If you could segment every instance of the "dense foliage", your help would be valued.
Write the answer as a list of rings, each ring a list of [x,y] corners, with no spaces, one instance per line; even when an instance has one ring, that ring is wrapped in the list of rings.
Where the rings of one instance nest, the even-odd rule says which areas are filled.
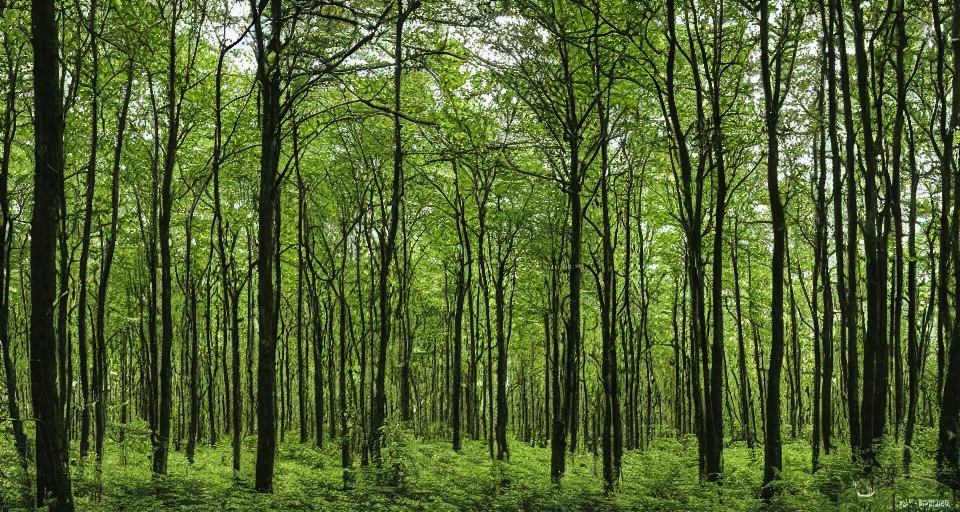
[[[11,0],[0,3],[0,221],[0,337],[8,444],[2,447],[3,506],[46,505],[52,510],[377,508],[496,509],[815,509],[898,506],[896,500],[944,497],[960,489],[960,315],[960,192],[955,134],[960,114],[960,1],[513,0],[492,2],[271,0],[243,2],[195,0]]]

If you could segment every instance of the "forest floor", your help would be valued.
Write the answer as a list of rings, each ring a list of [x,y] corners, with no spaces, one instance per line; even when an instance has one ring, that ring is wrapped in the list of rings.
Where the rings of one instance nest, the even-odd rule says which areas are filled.
[[[183,451],[171,451],[169,476],[156,478],[150,473],[149,446],[145,439],[109,444],[102,465],[71,463],[78,511],[325,511],[588,510],[680,510],[689,511],[764,510],[758,496],[762,475],[762,446],[750,449],[738,442],[725,448],[722,484],[702,484],[697,481],[696,438],[659,438],[646,450],[626,453],[623,463],[623,478],[618,493],[604,493],[600,458],[583,452],[570,459],[561,488],[554,487],[549,481],[550,450],[513,441],[510,462],[492,463],[484,442],[467,442],[461,454],[454,453],[447,442],[420,442],[405,434],[396,436],[381,470],[355,468],[353,488],[344,491],[338,446],[331,445],[322,450],[296,443],[293,434],[279,447],[273,495],[253,492],[254,436],[245,440],[242,477],[233,479],[228,437],[219,447],[198,446],[194,465],[188,464]],[[849,450],[821,458],[822,469],[812,474],[810,444],[787,439],[784,446],[784,470],[779,497],[769,510],[960,510],[960,502],[932,479],[933,432],[919,432],[912,475],[904,478],[900,464],[902,448],[892,444],[881,456],[882,467],[874,473],[872,486],[849,460]],[[17,511],[29,494],[12,448],[0,449],[0,509]],[[942,500],[933,507],[921,500]]]

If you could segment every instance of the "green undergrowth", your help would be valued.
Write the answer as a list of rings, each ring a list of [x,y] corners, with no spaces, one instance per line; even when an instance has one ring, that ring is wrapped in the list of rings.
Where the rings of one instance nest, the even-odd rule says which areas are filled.
[[[550,450],[513,441],[509,461],[492,462],[485,442],[467,441],[461,453],[454,453],[447,442],[415,439],[409,432],[395,428],[388,432],[389,443],[380,469],[355,466],[351,473],[352,487],[344,489],[339,447],[332,443],[322,449],[294,442],[297,436],[291,434],[278,450],[273,494],[260,494],[253,491],[254,437],[245,438],[240,478],[234,478],[228,437],[218,446],[198,445],[194,464],[188,464],[183,451],[171,451],[168,476],[158,477],[150,474],[149,445],[144,432],[128,431],[125,443],[108,442],[103,463],[71,460],[77,509],[81,511],[341,511],[435,511],[590,510],[713,511],[924,510],[910,507],[922,500],[944,499],[959,502],[931,478],[935,433],[921,430],[914,451],[914,464],[909,478],[902,472],[902,445],[892,444],[880,452],[880,467],[868,475],[852,463],[848,448],[822,457],[819,472],[812,473],[809,443],[785,439],[783,454],[784,468],[775,503],[766,507],[758,498],[762,479],[763,449],[735,442],[724,450],[724,471],[719,483],[700,483],[697,478],[696,439],[691,437],[655,439],[647,449],[625,453],[621,483],[617,493],[605,493],[600,458],[584,452],[568,457],[567,472],[559,488],[549,481]],[[27,506],[30,489],[10,442],[0,447],[0,494],[4,510],[19,510]]]

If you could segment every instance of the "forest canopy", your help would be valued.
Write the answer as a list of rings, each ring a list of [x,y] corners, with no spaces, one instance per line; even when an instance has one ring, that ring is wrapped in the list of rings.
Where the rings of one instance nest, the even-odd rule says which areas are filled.
[[[960,116],[960,1],[764,0],[503,0],[480,2],[421,0],[113,0],[0,1],[0,374],[0,508],[225,510],[567,510],[819,510],[891,506],[896,510],[953,510],[960,490],[960,197],[956,133]]]

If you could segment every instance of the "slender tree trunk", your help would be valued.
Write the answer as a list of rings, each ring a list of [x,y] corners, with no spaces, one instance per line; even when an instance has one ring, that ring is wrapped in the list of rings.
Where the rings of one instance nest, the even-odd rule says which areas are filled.
[[[509,457],[510,452],[507,443],[508,404],[506,384],[507,378],[507,358],[508,354],[505,311],[505,296],[506,262],[502,259],[508,256],[497,257],[497,265],[494,283],[495,293],[495,312],[497,355],[496,425],[497,460],[503,460]],[[501,246],[498,250],[510,252],[513,248],[505,248]],[[511,240],[505,244],[512,244]]]
[[[59,203],[60,215],[60,226],[58,240],[59,244],[58,289],[56,322],[58,379],[59,383],[59,396],[61,413],[64,420],[65,432],[64,441],[68,447],[73,436],[73,402],[74,394],[70,384],[73,380],[73,343],[69,326],[73,310],[70,306],[71,289],[70,280],[73,262],[68,241],[69,234],[66,201],[62,199]]]
[[[890,183],[892,188],[887,195],[889,201],[887,222],[894,222],[895,257],[892,302],[890,306],[890,347],[893,352],[895,375],[895,433],[898,441],[905,414],[905,404],[903,374],[903,359],[901,341],[901,325],[903,294],[903,266],[904,258],[900,176],[902,168],[902,154],[907,98],[907,89],[905,63],[905,49],[907,42],[904,14],[904,0],[896,0],[894,28],[897,37],[895,67],[897,100],[895,109],[894,130],[892,136],[892,177]],[[885,245],[878,250],[886,251]]]
[[[581,331],[581,274],[582,216],[583,212],[581,194],[583,178],[580,157],[580,123],[576,101],[570,58],[562,58],[567,116],[565,130],[569,137],[569,176],[566,185],[568,199],[570,206],[571,234],[569,244],[569,306],[570,314],[566,328],[567,341],[564,353],[564,387],[559,422],[555,422],[552,442],[551,477],[555,484],[559,482],[565,471],[565,455],[567,447],[567,433],[570,432],[571,451],[576,447],[576,424],[580,377],[579,370]]]
[[[90,153],[88,163],[84,198],[85,202],[81,238],[81,248],[78,279],[79,283],[77,326],[81,403],[80,457],[84,458],[88,454],[90,438],[90,395],[87,316],[88,315],[87,300],[88,265],[91,239],[91,230],[97,169],[96,170],[99,138],[99,93],[98,89],[99,67],[99,47],[97,41],[98,28],[96,23],[97,9],[97,0],[92,0],[90,6],[89,23],[88,30],[91,36],[91,54],[92,65],[90,82],[91,94],[91,126]]]
[[[711,61],[703,63],[708,75],[711,112],[713,162],[716,184],[715,212],[713,221],[714,225],[714,236],[712,252],[711,304],[712,308],[712,340],[710,358],[710,374],[709,393],[706,394],[709,419],[706,423],[713,428],[708,434],[712,439],[707,459],[706,476],[708,481],[717,480],[721,471],[723,440],[723,405],[724,387],[726,372],[724,339],[723,286],[723,240],[725,216],[727,208],[728,184],[724,145],[723,118],[724,108],[721,99],[723,64],[721,60],[723,30],[718,30],[713,39],[714,55]],[[723,8],[715,18],[717,24],[724,25]]]
[[[26,473],[28,465],[27,440],[21,415],[17,370],[11,352],[12,341],[9,333],[11,273],[11,254],[13,250],[14,230],[14,220],[11,216],[8,187],[11,153],[18,126],[17,92],[20,76],[20,64],[5,41],[4,48],[6,57],[7,89],[5,96],[2,131],[2,154],[0,154],[0,348],[3,360],[8,413],[14,433],[14,444],[19,456],[22,467]]]
[[[462,374],[463,364],[462,357],[464,304],[467,292],[471,285],[472,273],[470,269],[472,265],[472,257],[470,247],[470,240],[465,209],[465,203],[460,192],[459,183],[458,167],[456,162],[453,162],[454,178],[457,234],[460,244],[459,265],[456,283],[455,297],[453,352],[453,390],[452,407],[453,449],[458,452],[462,449],[461,432],[461,424]]]
[[[799,345],[799,322],[793,277],[792,251],[786,246],[785,251],[787,277],[787,289],[789,293],[790,315],[790,347],[788,361],[791,401],[791,437],[795,439],[802,425],[803,411],[800,371],[800,363],[801,357]]]
[[[861,419],[859,393],[858,306],[857,290],[858,256],[857,223],[858,215],[855,159],[856,153],[856,146],[848,60],[846,51],[834,50],[839,55],[841,83],[840,95],[843,99],[844,131],[846,135],[845,144],[845,162],[847,199],[846,203],[847,217],[847,246],[846,297],[844,306],[844,321],[846,325],[844,340],[846,351],[846,389],[850,432],[849,439],[855,459],[859,457],[861,442]],[[844,27],[842,22],[844,18],[841,0],[831,0],[831,19],[837,35],[837,49],[847,48]],[[838,164],[834,164],[834,178],[839,176]],[[839,148],[832,148],[836,159],[839,160]],[[835,199],[835,208],[840,200]],[[835,219],[839,216],[835,213]]]
[[[830,276],[827,204],[826,190],[827,164],[826,149],[827,127],[821,124],[815,146],[817,154],[818,173],[817,178],[817,276],[822,293],[822,307],[820,333],[816,333],[820,346],[816,349],[815,357],[818,368],[815,376],[814,417],[814,470],[819,469],[819,453],[821,442],[825,453],[831,453],[832,411],[833,349],[834,320],[833,289]],[[823,118],[824,100],[823,80],[821,80],[818,92],[818,112]],[[828,40],[831,36],[828,30],[821,39],[821,52],[826,53],[829,45]],[[834,74],[826,59],[823,69],[823,77]],[[826,26],[825,6],[821,5],[821,21]],[[839,184],[835,181],[833,185],[834,194],[839,194]],[[815,305],[817,301],[815,288],[813,300]],[[834,229],[841,229],[838,223]],[[842,264],[838,257],[838,266]]]
[[[409,309],[409,298],[412,274],[409,258],[409,230],[407,226],[407,217],[405,205],[401,204],[399,230],[401,237],[400,251],[395,256],[399,276],[396,312],[398,321],[396,326],[397,336],[401,343],[400,352],[400,370],[399,395],[400,417],[401,422],[409,425],[412,420],[411,403],[412,399],[411,382],[411,374],[412,330],[410,326]]]
[[[733,272],[735,309],[737,321],[738,333],[738,371],[740,383],[740,400],[741,426],[748,448],[752,449],[755,441],[753,432],[750,428],[750,407],[752,403],[751,388],[747,372],[745,337],[743,330],[743,323],[742,304],[740,284],[739,261],[739,223],[735,221],[734,226],[734,238],[731,247],[731,263]]]
[[[599,91],[603,96],[599,109],[601,146],[600,151],[601,160],[600,193],[602,217],[602,274],[599,292],[601,309],[602,355],[602,378],[604,393],[603,432],[602,436],[603,456],[603,472],[607,490],[612,491],[616,489],[620,476],[620,470],[623,451],[622,428],[619,392],[618,364],[616,347],[617,325],[617,294],[615,281],[614,246],[610,207],[609,176],[609,86],[609,82],[604,91]],[[596,75],[599,86],[599,68]]]
[[[160,448],[159,423],[159,344],[157,328],[158,297],[157,276],[159,266],[157,232],[159,209],[159,204],[157,196],[160,180],[161,137],[160,130],[159,110],[153,89],[153,81],[151,76],[150,84],[151,92],[152,133],[154,141],[151,162],[151,191],[149,203],[149,225],[143,222],[143,214],[139,215],[141,232],[145,247],[145,258],[147,262],[149,283],[147,287],[147,303],[146,314],[148,334],[144,359],[148,366],[147,399],[148,403],[147,410],[151,433],[151,445],[155,461]]]
[[[166,475],[167,471],[172,405],[172,362],[171,357],[173,337],[172,300],[172,277],[170,241],[170,226],[172,210],[172,201],[171,188],[174,168],[176,163],[176,152],[179,142],[179,106],[176,100],[177,74],[176,62],[177,50],[176,42],[177,36],[176,30],[179,23],[179,2],[174,2],[171,7],[171,13],[168,46],[168,56],[169,60],[167,90],[168,128],[160,196],[159,233],[161,281],[161,327],[159,385],[160,386],[157,445],[154,452],[153,467],[154,473]]]
[[[394,143],[392,187],[386,243],[380,247],[380,264],[378,286],[379,310],[380,316],[375,385],[371,418],[370,447],[374,460],[380,465],[380,452],[383,442],[382,428],[386,418],[386,365],[388,344],[390,333],[391,309],[389,305],[388,288],[390,264],[394,257],[399,219],[401,214],[400,206],[403,196],[404,185],[401,110],[401,88],[404,63],[403,54],[403,29],[406,18],[420,4],[415,0],[405,13],[402,0],[401,0],[397,4],[396,31],[394,45],[394,94],[393,133]]]
[[[254,376],[254,369],[255,356],[253,322],[248,320],[246,332],[246,361],[247,395],[248,409],[246,430],[248,434],[253,434],[255,430],[257,403],[255,391],[256,380]],[[247,261],[247,282],[251,284],[247,288],[246,304],[247,316],[252,315],[254,308],[254,300],[253,271],[258,261],[254,257],[251,229],[245,227],[246,237]]]
[[[128,112],[132,94],[134,70],[132,60],[128,65],[124,97],[118,121],[112,169],[111,206],[110,212],[109,235],[104,251],[103,260],[97,296],[95,314],[95,355],[94,360],[95,368],[94,389],[95,411],[95,440],[94,445],[97,461],[102,460],[106,427],[106,420],[107,362],[105,320],[109,281],[117,242],[120,192],[120,175]],[[125,423],[124,417],[121,423]]]
[[[192,249],[193,231],[193,222],[198,201],[194,201],[187,219],[185,229],[186,241],[184,268],[184,311],[186,318],[185,330],[188,353],[187,357],[189,385],[189,414],[186,453],[188,461],[192,464],[194,460],[195,447],[199,431],[200,417],[199,345],[198,332],[198,321],[196,284],[193,275]]]
[[[770,11],[769,0],[760,0],[760,30],[761,74],[764,96],[764,107],[767,143],[767,181],[773,233],[772,268],[771,342],[770,365],[767,383],[765,432],[764,439],[764,461],[763,498],[769,502],[776,492],[772,482],[779,479],[782,468],[781,424],[781,400],[780,385],[784,351],[784,321],[783,316],[786,227],[785,216],[779,188],[779,143],[778,134],[780,109],[783,101],[782,93],[781,70],[783,55],[779,54],[771,58],[770,51]],[[785,32],[778,37],[788,37]]]
[[[257,58],[257,78],[262,101],[260,146],[261,150],[261,165],[258,207],[258,314],[259,328],[257,378],[257,428],[258,434],[255,485],[257,492],[268,493],[273,492],[273,475],[277,439],[276,416],[277,401],[276,392],[277,336],[278,306],[275,295],[275,269],[276,247],[276,214],[278,198],[277,181],[280,153],[280,42],[283,11],[281,0],[269,0],[270,15],[267,21],[270,27],[269,40],[264,33],[262,13],[256,3],[251,3],[254,24]]]
[[[304,242],[304,229],[306,202],[305,189],[299,163],[298,124],[294,119],[292,135],[294,165],[297,179],[298,205],[297,238],[297,309],[296,334],[297,354],[297,370],[299,429],[299,441],[302,445],[307,442],[308,437],[307,420],[307,398],[305,377],[306,369],[303,340],[304,311]],[[320,413],[319,408],[316,413]]]
[[[917,201],[919,175],[916,160],[912,125],[908,120],[908,145],[910,184],[910,194],[908,220],[908,236],[907,249],[908,253],[907,276],[907,299],[908,303],[907,322],[908,405],[904,439],[904,448],[903,457],[904,473],[909,474],[911,466],[914,435],[917,419],[920,379],[921,355],[918,337],[918,325],[917,318],[919,302],[917,267],[918,257],[916,247]]]
[[[217,366],[217,356],[218,352],[213,334],[213,322],[212,309],[213,293],[212,289],[213,283],[211,272],[213,262],[214,250],[208,252],[204,273],[200,278],[200,282],[205,282],[205,334],[204,332],[207,357],[206,371],[207,414],[207,420],[209,429],[207,433],[211,447],[215,447],[217,442],[216,383],[214,379],[214,371]],[[211,222],[209,237],[210,241],[214,239],[214,232],[215,226]]]
[[[217,233],[217,246],[223,299],[224,331],[229,332],[231,361],[231,378],[234,383],[227,403],[232,405],[227,409],[232,411],[232,415],[228,413],[232,434],[232,458],[234,478],[239,478],[240,470],[240,456],[242,437],[242,409],[240,367],[239,299],[244,284],[232,284],[231,271],[233,267],[233,255],[228,255],[221,204],[220,170],[222,165],[223,137],[223,119],[222,88],[224,60],[228,51],[242,40],[237,38],[233,43],[223,46],[219,53],[215,78],[215,110],[213,159],[211,163],[213,184],[213,212]],[[224,368],[226,384],[226,366],[226,362]],[[227,343],[226,333],[223,343]]]
[[[344,470],[344,487],[348,488],[352,481],[352,474],[349,470],[352,466],[351,443],[351,433],[348,429],[348,418],[349,412],[347,406],[346,375],[348,366],[347,335],[347,330],[353,328],[347,323],[348,307],[345,284],[346,255],[347,233],[344,233],[344,247],[341,254],[341,268],[338,281],[339,346],[340,352],[339,385],[339,410],[341,445],[341,466]]]
[[[867,328],[864,343],[864,394],[861,415],[862,432],[860,447],[864,457],[870,464],[875,461],[873,445],[881,439],[884,431],[886,418],[887,376],[887,357],[885,316],[883,311],[886,292],[885,265],[881,263],[880,251],[887,252],[884,244],[878,243],[882,221],[878,214],[878,156],[873,133],[875,128],[870,105],[868,56],[864,44],[867,37],[859,0],[850,0],[853,20],[857,79],[857,94],[860,106],[860,126],[863,133],[863,153],[865,180],[865,220],[863,234],[866,258],[867,306]]]

